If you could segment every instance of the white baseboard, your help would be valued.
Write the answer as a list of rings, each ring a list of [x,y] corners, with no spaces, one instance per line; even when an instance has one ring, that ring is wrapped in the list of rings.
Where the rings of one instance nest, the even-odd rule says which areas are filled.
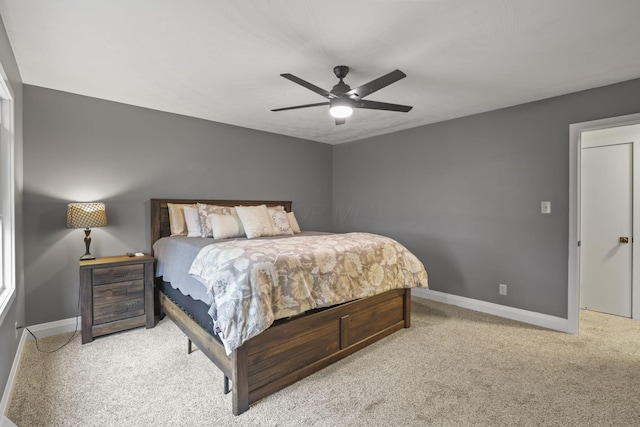
[[[29,329],[38,339],[69,332],[73,332],[76,330],[81,331],[81,318],[79,315],[78,317],[70,318],[52,322],[30,326]],[[34,338],[27,332],[31,341]]]
[[[13,384],[16,377],[20,359],[28,333],[23,329],[17,349],[5,388],[0,403],[0,427],[13,427],[14,425],[6,416],[6,414],[13,388]]]
[[[14,423],[3,415],[0,415],[0,427],[17,427]]]
[[[538,326],[567,333],[571,333],[571,331],[568,319],[557,317],[535,312],[469,298],[445,293],[428,289],[412,289],[412,296],[428,299],[469,309]]]
[[[35,339],[23,328],[22,332],[12,366],[0,403],[0,427],[12,427],[16,426],[10,420],[6,418],[6,413],[12,392],[14,383],[24,346],[27,341],[32,341]],[[80,331],[81,327],[81,316],[76,318],[72,318],[31,326],[29,326],[29,330],[39,339],[76,330]]]

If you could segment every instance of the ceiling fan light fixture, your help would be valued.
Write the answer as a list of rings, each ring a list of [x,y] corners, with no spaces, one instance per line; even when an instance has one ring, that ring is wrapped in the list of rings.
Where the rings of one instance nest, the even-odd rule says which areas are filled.
[[[331,104],[330,111],[331,116],[335,118],[346,118],[352,116],[353,110],[351,106],[344,102],[336,102]]]

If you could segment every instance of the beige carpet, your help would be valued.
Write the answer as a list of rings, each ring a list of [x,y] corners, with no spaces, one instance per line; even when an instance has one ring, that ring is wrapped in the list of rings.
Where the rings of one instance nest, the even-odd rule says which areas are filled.
[[[401,331],[253,405],[249,411],[238,417],[232,416],[230,395],[222,395],[223,376],[201,352],[186,355],[186,338],[167,318],[152,330],[138,329],[99,338],[83,346],[77,336],[68,346],[53,354],[38,353],[32,343],[28,343],[23,354],[8,417],[19,426],[146,426],[150,425],[267,426],[418,426],[431,425],[544,426],[635,426],[640,425],[640,323],[627,319],[590,312],[582,312],[580,334],[576,336],[546,330],[451,306],[414,298],[411,329]],[[69,338],[68,334],[41,340],[41,347],[51,348]]]

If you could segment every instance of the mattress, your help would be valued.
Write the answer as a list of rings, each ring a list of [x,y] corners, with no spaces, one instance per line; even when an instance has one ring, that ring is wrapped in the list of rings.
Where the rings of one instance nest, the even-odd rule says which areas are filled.
[[[214,331],[213,320],[208,313],[210,306],[202,301],[194,299],[191,296],[185,295],[178,289],[174,288],[170,283],[163,281],[157,281],[156,284],[157,288],[161,291],[179,307],[183,311],[189,315],[194,320],[204,329],[219,340]]]
[[[304,235],[249,239],[215,239],[180,237],[161,238],[154,245],[158,261],[156,274],[182,293],[207,304],[215,332],[221,340],[227,354],[240,347],[244,342],[268,329],[275,320],[296,316],[316,308],[320,308],[381,294],[392,289],[427,286],[427,273],[419,259],[400,243],[388,237],[370,233],[354,232],[340,234]]]
[[[246,238],[219,240],[209,238],[178,236],[160,238],[153,246],[156,261],[155,276],[162,279],[157,282],[159,289],[202,327],[216,338],[218,338],[214,330],[214,320],[209,313],[212,302],[212,298],[204,284],[192,276],[188,272],[195,258],[201,249],[217,241],[246,240]],[[330,233],[310,231],[304,231],[295,235],[300,236],[310,236]],[[288,236],[278,236],[276,237],[263,237],[262,239],[286,238]]]

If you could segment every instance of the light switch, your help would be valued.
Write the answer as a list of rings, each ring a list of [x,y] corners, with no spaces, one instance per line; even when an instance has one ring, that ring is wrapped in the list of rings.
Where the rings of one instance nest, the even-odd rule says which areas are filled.
[[[541,204],[541,213],[544,214],[550,214],[551,212],[551,202],[549,201],[542,201]]]

